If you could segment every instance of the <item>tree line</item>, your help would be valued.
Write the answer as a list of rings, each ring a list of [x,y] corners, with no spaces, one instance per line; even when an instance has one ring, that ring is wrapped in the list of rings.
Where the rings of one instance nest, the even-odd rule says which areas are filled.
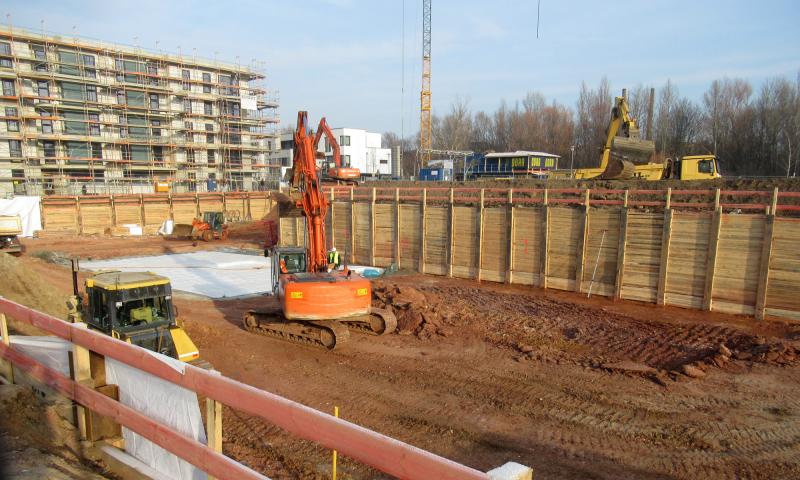
[[[756,90],[748,80],[726,78],[714,80],[698,102],[683,96],[671,81],[656,89],[652,128],[648,129],[648,108],[651,86],[639,84],[627,91],[631,115],[637,120],[643,139],[649,130],[656,147],[656,161],[685,155],[714,153],[720,159],[723,176],[795,176],[800,174],[800,72],[796,78],[776,77],[768,79]],[[433,149],[481,152],[525,150],[543,151],[561,156],[560,168],[568,168],[573,145],[575,168],[598,166],[614,99],[622,92],[613,92],[607,79],[603,78],[595,89],[583,82],[574,108],[555,101],[549,101],[540,93],[534,91],[510,105],[504,99],[494,112],[471,111],[468,100],[456,99],[446,114],[432,116]],[[419,135],[402,139],[391,131],[384,134],[384,146],[393,147],[402,143],[404,151],[403,170],[406,176],[419,169],[416,151]]]

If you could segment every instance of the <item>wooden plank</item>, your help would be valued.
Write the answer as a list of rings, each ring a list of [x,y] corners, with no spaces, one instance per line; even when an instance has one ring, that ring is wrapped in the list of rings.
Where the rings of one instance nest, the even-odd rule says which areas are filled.
[[[588,286],[592,284],[592,294],[604,295],[604,292],[609,292],[613,297],[618,267],[618,259],[620,211],[614,208],[590,208],[588,217],[589,223],[586,237],[585,252],[585,265],[582,276],[581,292],[589,292]],[[611,287],[605,289],[604,284]]]
[[[550,222],[551,212],[548,203],[548,189],[545,189],[543,193],[543,202],[545,213],[545,223],[543,231],[543,238],[541,243],[542,247],[542,251],[540,256],[541,260],[540,271],[540,279],[541,287],[545,289],[547,288],[547,281],[549,274],[549,257],[548,257],[550,238]]]
[[[590,189],[585,189],[582,222],[582,234],[580,237],[577,250],[579,257],[576,267],[575,274],[575,279],[576,291],[581,292],[582,290],[583,274],[586,262],[586,257],[590,224],[590,209],[589,205],[590,193]]]
[[[755,317],[762,321],[765,315],[765,311],[769,282],[769,275],[770,263],[772,255],[773,235],[775,223],[775,216],[772,214],[768,214],[765,221],[759,269],[755,309]]]
[[[455,228],[454,221],[455,223],[454,206],[454,188],[449,188],[449,222],[450,220],[449,230],[448,262],[448,271],[447,276],[452,278],[453,274],[454,238]]]
[[[396,262],[395,258],[396,246],[395,204],[375,204],[374,244],[375,248],[374,253],[374,265],[382,267],[387,267]]]
[[[483,214],[482,228],[484,240],[481,250],[482,255],[480,269],[482,280],[489,280],[497,282],[505,282],[507,277],[508,257],[508,209],[504,207],[489,207],[484,209]]]
[[[477,278],[479,269],[478,258],[478,243],[476,240],[480,234],[480,216],[479,209],[475,207],[463,206],[453,206],[454,224],[453,247],[453,277],[473,279]]]
[[[533,285],[541,285],[543,247],[546,223],[546,212],[544,208],[536,207],[514,206],[513,250],[513,275],[512,282]]]
[[[710,231],[708,254],[706,261],[706,275],[703,302],[703,308],[706,310],[711,310],[713,301],[713,295],[714,281],[717,259],[722,215],[721,210],[718,208],[713,211],[712,223]],[[718,205],[720,189],[717,189],[717,198],[716,202]]]
[[[577,281],[577,265],[580,260],[580,253],[582,249],[581,242],[584,234],[583,223],[584,212],[578,209],[565,207],[550,207],[548,226],[547,257],[547,286],[551,285],[555,279],[569,280],[568,284],[575,288]]]
[[[395,261],[399,269],[400,263],[400,228],[401,222],[400,211],[401,213],[400,204],[400,191],[398,187],[395,190],[395,245]]]
[[[694,308],[703,308],[706,284],[707,262],[712,225],[712,216],[706,213],[696,214],[685,212],[673,212],[671,229],[672,233],[668,263],[665,293],[665,303]]]
[[[375,251],[376,247],[375,242],[375,230],[376,220],[375,216],[376,196],[376,189],[374,186],[371,193],[370,216],[370,229],[371,227],[370,238],[371,242],[370,249],[370,265],[375,265]]]
[[[478,264],[477,279],[480,283],[481,279],[482,266],[483,254],[482,256],[483,248],[483,240],[484,234],[483,230],[484,204],[484,189],[480,189],[479,221],[478,250]]]
[[[400,217],[401,221],[398,231],[400,238],[400,261],[399,266],[404,269],[412,269],[415,271],[419,271],[421,235],[421,205],[417,204],[400,204],[400,209],[401,213]]]
[[[419,263],[418,272],[425,274],[426,240],[426,220],[427,198],[427,189],[423,188],[423,192],[421,212],[421,224],[420,245]]]
[[[350,239],[350,251],[351,263],[355,263],[355,241],[357,233],[356,232],[355,207],[354,196],[354,188],[351,187],[349,192],[350,196],[351,213],[350,220],[350,230],[351,234]]]
[[[631,299],[656,303],[658,289],[664,219],[664,214],[640,212],[629,210],[626,214],[627,220],[625,240],[625,260],[622,266],[623,272],[620,297],[624,299]]]
[[[508,259],[505,277],[505,283],[512,283],[513,279],[514,259],[514,225],[515,221],[513,199],[513,188],[509,188],[508,193],[508,202],[507,211],[508,218],[507,223],[508,227],[507,236],[508,241],[507,250],[507,259]]]
[[[660,266],[658,278],[657,296],[656,303],[659,305],[665,305],[666,292],[670,246],[672,234],[672,218],[673,216],[671,208],[666,208],[664,212],[663,231],[662,236],[661,247]]]
[[[366,265],[371,263],[372,245],[371,205],[367,202],[355,202],[353,205],[353,217],[355,220],[355,228],[353,232],[354,244],[354,264]]]
[[[448,265],[449,259],[449,242],[450,238],[449,231],[450,220],[449,215],[449,208],[444,206],[428,206],[426,210],[424,233],[425,237],[425,272],[430,274],[447,275],[449,269]]]

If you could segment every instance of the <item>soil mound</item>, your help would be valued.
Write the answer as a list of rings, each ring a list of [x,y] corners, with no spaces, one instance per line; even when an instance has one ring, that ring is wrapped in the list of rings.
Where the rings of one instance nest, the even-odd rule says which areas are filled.
[[[67,296],[52,286],[45,278],[26,266],[23,260],[9,255],[0,254],[0,276],[3,280],[0,284],[0,295],[11,300],[60,318],[65,318],[67,313],[66,304]],[[12,326],[17,332],[29,335],[43,335],[40,330],[25,324],[12,321]]]

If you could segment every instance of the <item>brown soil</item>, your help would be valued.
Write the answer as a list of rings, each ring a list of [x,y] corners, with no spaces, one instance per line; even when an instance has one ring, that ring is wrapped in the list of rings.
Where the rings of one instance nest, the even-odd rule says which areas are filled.
[[[773,320],[758,322],[750,318],[581,296],[573,293],[417,275],[389,277],[376,283],[374,303],[396,310],[401,333],[382,337],[355,335],[341,351],[327,352],[251,334],[241,329],[240,320],[245,309],[276,305],[271,297],[216,301],[177,295],[176,304],[203,356],[226,375],[327,412],[337,405],[345,419],[485,471],[510,460],[533,466],[536,478],[795,478],[800,477],[800,367],[798,361],[800,326]],[[275,478],[329,478],[330,452],[295,438],[262,421],[226,408],[224,416],[224,449],[227,454]],[[97,238],[92,249],[109,255],[131,255],[163,249],[162,240],[139,240],[128,244]],[[70,290],[68,269],[23,256],[26,266],[44,274],[57,292]],[[344,478],[385,478],[370,468],[343,458]],[[49,244],[48,248],[74,254],[87,248],[78,242]]]

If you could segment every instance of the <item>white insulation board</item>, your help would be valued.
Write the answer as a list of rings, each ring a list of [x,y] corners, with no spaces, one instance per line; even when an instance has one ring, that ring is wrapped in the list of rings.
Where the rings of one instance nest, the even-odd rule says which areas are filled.
[[[205,251],[180,254],[124,258],[83,262],[82,267],[92,270],[149,271],[169,278],[174,290],[201,295],[212,298],[234,297],[257,294],[271,293],[271,266],[267,258],[259,256],[224,252]]]

